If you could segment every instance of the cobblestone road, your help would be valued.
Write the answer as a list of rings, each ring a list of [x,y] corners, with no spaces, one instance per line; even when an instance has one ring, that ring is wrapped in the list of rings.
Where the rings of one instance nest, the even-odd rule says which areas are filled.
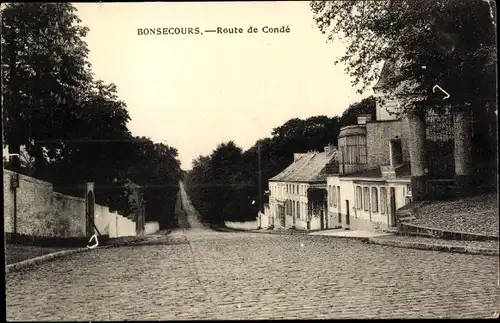
[[[223,319],[316,318],[383,318],[492,317],[499,308],[498,257],[447,253],[397,248],[366,244],[356,240],[318,236],[290,236],[252,233],[216,232],[201,228],[190,216],[191,229],[172,232],[173,237],[185,237],[185,244],[141,246],[94,250],[45,263],[27,272],[7,274],[6,281],[7,320],[72,320]]]

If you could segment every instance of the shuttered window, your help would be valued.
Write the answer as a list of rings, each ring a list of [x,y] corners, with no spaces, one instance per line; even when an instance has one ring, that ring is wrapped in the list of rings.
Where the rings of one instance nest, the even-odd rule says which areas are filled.
[[[372,204],[371,203],[372,208],[372,212],[378,212],[378,192],[377,188],[373,187],[372,190],[372,200],[371,198]]]
[[[361,209],[362,207],[362,191],[360,186],[357,186],[356,189],[356,207],[357,209]]]
[[[368,187],[364,187],[363,190],[363,209],[366,211],[370,210],[369,209],[369,199],[370,195],[369,194],[369,189]]]

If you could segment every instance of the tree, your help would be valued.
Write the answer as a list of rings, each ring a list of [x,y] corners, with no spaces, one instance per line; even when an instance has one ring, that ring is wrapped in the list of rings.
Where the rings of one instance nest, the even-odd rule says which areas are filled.
[[[145,137],[135,137],[133,140],[133,147],[130,158],[127,173],[128,178],[141,187],[144,194],[147,221],[158,221],[161,228],[172,227],[176,225],[176,220],[174,217],[174,209],[179,188],[178,184],[182,177],[181,175],[180,162],[177,158],[178,154],[177,150],[174,148],[162,143],[154,143],[149,139]]]
[[[83,40],[89,29],[79,25],[80,21],[76,14],[76,10],[70,3],[9,3],[2,11],[2,90],[4,107],[3,122],[4,137],[11,153],[19,153],[21,146],[25,146],[30,157],[34,159],[33,176],[53,183],[55,189],[67,194],[83,196],[83,182],[90,181],[96,184],[96,202],[127,216],[133,209],[129,196],[128,179],[145,186],[147,218],[158,219],[162,226],[171,225],[170,221],[180,178],[180,168],[176,149],[162,144],[155,144],[146,138],[134,138],[126,126],[130,118],[125,103],[118,98],[116,85],[93,79],[87,57],[89,50]],[[17,165],[7,165],[17,171],[24,171]]]
[[[40,171],[46,163],[43,147],[53,150],[61,147],[59,141],[71,126],[65,120],[73,114],[78,106],[81,90],[87,87],[91,78],[89,70],[90,65],[87,60],[88,48],[82,38],[88,33],[88,28],[77,25],[81,22],[75,14],[76,10],[70,3],[8,3],[2,11],[2,89],[4,109],[3,120],[5,137],[11,152],[18,153],[20,145],[27,145],[35,141],[34,145],[30,148],[30,152],[36,159],[36,172]]]
[[[375,97],[371,96],[370,97],[363,99],[359,102],[354,103],[349,106],[343,113],[340,119],[341,126],[353,125],[357,124],[357,116],[360,114],[368,114],[372,116],[372,120],[376,120],[376,101]]]
[[[130,118],[124,102],[118,99],[116,86],[114,84],[106,85],[102,81],[91,82],[86,92],[81,94],[81,105],[74,112],[63,121],[73,126],[56,139],[60,144],[61,149],[48,152],[50,166],[45,168],[47,175],[43,176],[46,180],[53,182],[55,186],[68,187],[77,187],[86,181],[96,182],[96,201],[109,206],[113,209],[123,211],[125,206],[123,202],[127,200],[128,189],[126,187],[127,172],[134,154],[131,134],[126,125]],[[66,190],[67,194],[78,194],[77,192]]]
[[[221,224],[222,220],[245,221],[255,219],[258,211],[259,190],[262,195],[261,200],[266,204],[268,196],[264,192],[268,190],[268,179],[276,175],[293,162],[293,153],[298,152],[306,152],[310,150],[322,151],[326,145],[332,144],[336,146],[338,134],[340,130],[339,117],[316,116],[303,120],[295,118],[272,130],[272,138],[259,139],[251,148],[244,152],[232,142],[224,143],[218,146],[210,156],[201,156],[194,160],[192,170],[187,173],[186,186],[194,205],[208,223]],[[261,167],[262,185],[259,189],[259,157],[261,161]]]
[[[380,76],[380,63],[385,61],[397,63],[392,68],[395,75],[386,79],[386,88],[391,89],[401,85],[403,80],[406,88],[414,93],[421,93],[422,97],[402,105],[404,112],[414,107],[416,102],[435,108],[441,106],[431,90],[437,83],[452,96],[444,103],[452,103],[457,106],[468,104],[476,105],[476,109],[486,109],[487,118],[494,117],[495,108],[484,104],[485,101],[495,102],[496,78],[496,17],[495,2],[482,0],[406,0],[400,1],[383,0],[379,1],[312,1],[310,5],[316,22],[322,33],[327,34],[330,41],[335,37],[342,37],[347,43],[347,52],[335,62],[347,63],[346,72],[353,77],[353,84],[361,86],[360,93]]]

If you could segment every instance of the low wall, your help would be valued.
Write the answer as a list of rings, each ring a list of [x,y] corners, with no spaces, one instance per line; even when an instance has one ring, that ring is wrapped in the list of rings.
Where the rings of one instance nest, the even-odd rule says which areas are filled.
[[[147,222],[145,223],[144,234],[146,235],[156,233],[158,230],[159,232],[159,223],[157,222]]]
[[[4,233],[14,233],[14,222],[16,222],[17,234],[40,237],[54,237],[71,238],[88,236],[86,225],[85,199],[66,195],[53,191],[53,184],[27,176],[19,174],[19,184],[17,188],[11,188],[11,179],[16,173],[4,169]],[[109,211],[107,207],[95,204],[95,223],[100,233],[111,237],[128,236],[136,236],[135,222]]]
[[[271,221],[270,217],[266,214],[264,214],[260,213],[260,227],[263,228],[267,228],[271,225]]]
[[[243,230],[254,230],[258,228],[258,222],[256,219],[255,221],[239,222],[235,222],[225,221],[225,224],[227,228]]]

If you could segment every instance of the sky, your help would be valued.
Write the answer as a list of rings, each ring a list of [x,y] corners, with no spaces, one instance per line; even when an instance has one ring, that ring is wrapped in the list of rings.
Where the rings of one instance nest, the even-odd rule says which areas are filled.
[[[190,169],[192,160],[200,155],[209,155],[220,143],[232,140],[245,151],[258,139],[270,136],[272,129],[295,117],[302,119],[317,115],[338,116],[351,104],[371,94],[367,92],[362,95],[357,94],[342,65],[336,66],[332,62],[346,50],[340,41],[326,43],[326,37],[316,28],[308,1],[289,2],[257,2],[121,3],[74,3],[83,24],[91,29],[85,40],[90,50],[89,58],[95,78],[117,85],[119,97],[126,103],[131,119],[128,126],[133,135],[150,137],[154,142],[163,142],[178,149],[182,169]],[[218,28],[243,28],[243,34],[229,34],[205,33],[198,35],[138,35],[138,28],[166,28],[170,27],[199,27],[201,31]],[[291,32],[268,34],[261,32],[264,26],[279,27],[288,26]],[[255,27],[260,31],[255,34],[247,33],[248,27]]]

